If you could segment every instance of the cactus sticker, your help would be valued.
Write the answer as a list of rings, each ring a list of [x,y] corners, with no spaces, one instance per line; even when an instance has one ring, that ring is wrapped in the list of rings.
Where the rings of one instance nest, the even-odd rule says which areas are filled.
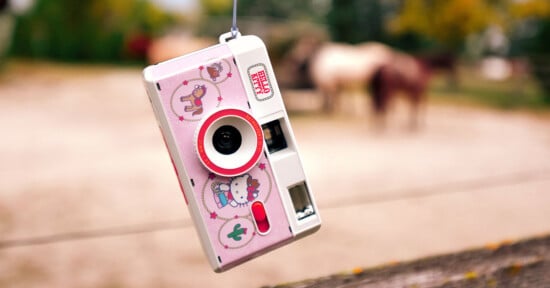
[[[218,240],[221,245],[225,249],[239,249],[244,247],[250,243],[257,235],[255,231],[254,225],[251,219],[244,217],[237,217],[227,221],[223,224],[218,232]]]
[[[246,235],[247,229],[248,228],[241,228],[241,224],[237,224],[233,227],[233,231],[226,236],[236,241],[238,241],[242,240],[242,236],[243,234]]]

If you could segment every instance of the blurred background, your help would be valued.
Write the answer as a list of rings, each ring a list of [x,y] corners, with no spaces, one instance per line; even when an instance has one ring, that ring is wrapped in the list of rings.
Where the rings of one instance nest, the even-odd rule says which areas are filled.
[[[241,0],[238,4],[238,25],[244,33],[260,35],[267,43],[275,66],[293,72],[291,65],[302,65],[307,55],[311,57],[320,45],[329,41],[355,44],[371,41],[381,42],[403,52],[437,61],[435,67],[448,72],[450,86],[435,85],[436,93],[476,102],[488,102],[504,108],[523,107],[544,107],[548,88],[547,72],[550,28],[549,20],[550,6],[547,1],[521,0],[480,1],[458,0],[443,4],[419,0],[389,0],[361,3],[354,1],[309,0],[294,4],[265,1]],[[2,63],[6,62],[8,58],[59,61],[67,63],[106,63],[120,65],[139,65],[158,62],[214,43],[219,35],[230,28],[232,3],[224,0],[181,0],[119,1],[115,3],[98,1],[72,2],[28,0],[2,0]],[[283,86],[291,88],[306,86],[307,68],[299,75],[282,73]],[[461,70],[480,72],[482,77],[474,79],[487,81],[469,81],[472,74],[460,75]],[[451,87],[458,88],[460,80],[463,93],[443,90]]]
[[[306,0],[300,1],[238,0],[238,27],[243,34],[256,34],[265,41],[287,106],[306,169],[324,224],[318,233],[220,275],[212,272],[203,254],[141,82],[141,71],[145,66],[216,44],[218,36],[231,28],[232,0],[0,0],[0,281],[2,287],[259,287],[308,279],[355,269],[411,260],[550,233],[550,89],[550,2],[546,0]]]

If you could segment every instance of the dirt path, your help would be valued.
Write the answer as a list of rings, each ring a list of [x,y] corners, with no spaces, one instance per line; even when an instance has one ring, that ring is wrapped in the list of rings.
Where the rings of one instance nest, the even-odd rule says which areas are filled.
[[[0,287],[255,287],[295,281],[395,261],[402,261],[481,246],[491,242],[528,237],[550,232],[550,119],[526,114],[444,106],[429,106],[425,128],[420,133],[410,133],[402,128],[399,119],[391,122],[387,131],[380,133],[370,127],[360,109],[351,117],[323,117],[312,115],[295,115],[291,119],[324,223],[317,234],[273,252],[221,275],[212,273],[203,255],[175,177],[142,86],[139,70],[101,67],[89,68],[44,64],[20,65],[13,66],[0,79],[0,199]],[[54,243],[26,246],[8,241],[52,235],[68,235],[80,231],[85,240],[61,241],[72,237],[48,238]]]

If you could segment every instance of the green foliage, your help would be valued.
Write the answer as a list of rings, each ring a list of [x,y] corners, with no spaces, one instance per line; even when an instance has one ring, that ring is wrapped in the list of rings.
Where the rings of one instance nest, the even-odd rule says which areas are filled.
[[[17,22],[13,48],[14,54],[20,56],[71,61],[114,61],[144,59],[144,46],[150,37],[163,30],[166,26],[174,21],[173,17],[162,12],[148,1],[142,0],[119,0],[115,1],[101,0],[38,0],[30,13],[19,17]]]
[[[521,25],[511,32],[512,44],[511,56],[526,56],[529,61],[530,66],[530,70],[534,77],[538,80],[539,84],[546,92],[546,101],[550,104],[550,20],[550,16],[541,19],[530,17],[520,22]],[[548,3],[549,10],[550,12],[550,3]],[[542,10],[537,10],[538,14]]]
[[[292,1],[270,0],[239,0],[237,9],[238,19],[238,27],[243,34],[255,34],[262,37],[269,49],[271,60],[275,63],[291,48],[293,44],[306,35],[321,38],[325,36],[324,28],[320,23],[326,13],[328,0],[308,0]],[[195,31],[197,35],[217,38],[220,34],[228,32],[232,24],[233,0],[200,0],[203,12]]]
[[[318,21],[324,11],[318,7],[315,0],[286,1],[276,0],[238,0],[238,16],[253,17],[258,16],[263,17],[283,19]]]
[[[259,26],[267,28],[272,24],[284,21],[293,22],[291,21],[319,22],[324,15],[325,7],[319,4],[317,0],[284,1],[276,0],[239,0],[237,10],[238,18],[238,25],[247,24],[254,21],[253,26]],[[231,23],[233,4],[233,0],[200,0],[201,6],[204,13],[200,20],[198,30],[201,35],[206,35],[216,37],[221,33],[228,31]]]
[[[361,1],[359,0],[333,0],[331,9],[327,17],[331,33],[333,40],[340,42],[357,43],[367,41],[383,41],[385,37],[384,24],[384,18],[385,10],[380,0]]]
[[[203,8],[203,12],[209,16],[219,16],[230,15],[232,10],[232,0],[200,0],[201,6]]]
[[[237,11],[239,17],[258,17],[299,20],[317,20],[322,16],[323,10],[319,8],[316,0],[285,1],[277,0],[239,0],[237,3],[238,7]],[[200,0],[201,6],[207,17],[218,16],[232,16],[233,0]]]
[[[550,18],[546,19],[530,19],[525,21],[516,29],[512,31],[511,36],[512,41],[511,52],[511,56],[516,57],[526,57],[530,60],[533,72],[537,75],[541,76],[544,71],[548,70],[550,63],[547,59],[550,59],[550,38]],[[548,84],[550,87],[550,77],[546,77]]]
[[[461,45],[468,35],[482,31],[491,24],[498,21],[495,7],[491,6],[491,3],[496,1],[462,0],[449,0],[443,1],[421,0],[406,0],[403,5],[399,14],[390,24],[391,31],[395,33],[412,32],[437,40],[443,46],[449,50],[454,50]]]
[[[401,0],[371,0],[367,1],[359,0],[332,0],[330,9],[327,14],[326,19],[328,25],[332,40],[339,42],[353,43],[357,43],[369,41],[376,41],[385,43],[404,51],[416,52],[433,46],[433,41],[424,35],[415,31],[405,31],[402,33],[391,33],[388,29],[388,25],[397,14],[403,4]]]
[[[390,32],[397,34],[406,33],[415,33],[435,40],[450,51],[461,47],[469,35],[483,32],[490,26],[499,26],[505,31],[510,31],[523,21],[535,18],[542,18],[550,16],[550,2],[546,0],[525,0],[521,1],[509,0],[447,0],[443,1],[425,0],[404,0],[396,17],[389,22]]]
[[[530,48],[528,57],[531,65],[533,74],[536,78],[541,86],[546,92],[546,102],[550,104],[550,41],[547,39],[550,39],[550,19],[549,19],[541,23],[537,34],[530,42],[529,48]]]
[[[531,58],[531,62],[533,67],[533,73],[536,78],[539,82],[541,88],[545,91],[544,100],[546,104],[550,104],[550,68],[549,70],[550,64],[550,56],[545,58]]]

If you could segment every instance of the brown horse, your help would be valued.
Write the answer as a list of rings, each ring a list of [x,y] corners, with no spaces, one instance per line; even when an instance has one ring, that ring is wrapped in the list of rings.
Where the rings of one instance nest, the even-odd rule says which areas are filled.
[[[425,93],[429,78],[428,68],[424,62],[418,59],[399,52],[394,52],[389,62],[383,64],[377,69],[369,83],[369,89],[375,114],[379,121],[384,121],[384,117],[393,98],[397,95],[402,95],[410,104],[410,126],[413,130],[418,127],[419,115],[422,103],[427,99]]]
[[[341,92],[348,87],[358,86],[360,87],[369,86],[376,118],[383,120],[392,99],[397,95],[404,95],[411,104],[411,127],[416,127],[419,107],[425,98],[424,94],[429,77],[428,70],[423,62],[407,54],[395,50],[383,44],[374,42],[370,42],[358,45],[327,43],[319,48],[309,63],[311,80],[316,88],[324,97],[324,108],[326,112],[332,112],[342,94]]]

